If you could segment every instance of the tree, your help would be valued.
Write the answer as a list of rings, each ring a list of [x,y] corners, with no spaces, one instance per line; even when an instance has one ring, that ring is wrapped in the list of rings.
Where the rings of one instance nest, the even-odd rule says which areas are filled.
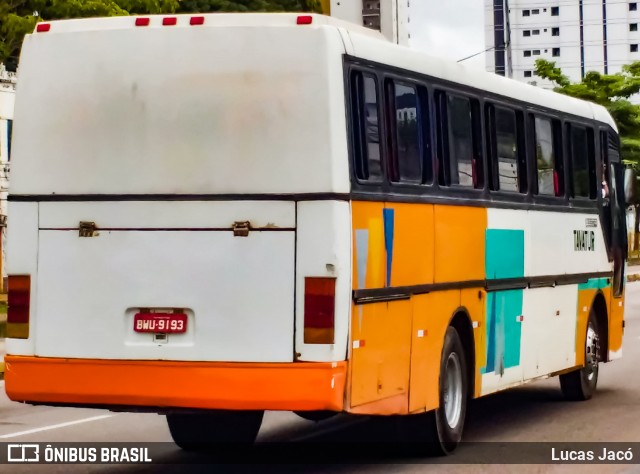
[[[180,12],[198,12],[202,13],[213,12],[280,12],[289,11],[293,12],[302,11],[310,11],[321,12],[320,4],[320,0],[184,0],[180,2]]]
[[[624,163],[640,171],[640,106],[629,102],[630,97],[640,92],[640,60],[624,66],[620,73],[606,75],[593,71],[587,73],[580,83],[572,83],[553,62],[538,58],[536,62],[536,73],[542,78],[547,79],[556,84],[555,91],[564,94],[593,102],[606,107],[616,122],[620,134],[622,158]],[[635,211],[635,224],[633,244],[633,250],[637,249],[640,243],[640,206],[636,201],[634,205]],[[636,182],[636,195],[640,196],[640,188]]]
[[[556,84],[554,91],[567,95],[596,103],[607,108],[617,124],[620,134],[622,155],[625,163],[630,165],[640,171],[640,106],[629,102],[630,97],[640,92],[640,61],[625,65],[620,73],[612,74],[603,74],[593,71],[587,73],[580,83],[572,83],[555,63],[539,58],[536,62],[536,72],[539,77],[549,80]]]
[[[321,0],[0,0],[0,63],[4,63],[9,71],[16,70],[24,35],[33,32],[36,22],[62,19],[113,16],[136,14],[233,12],[268,12],[299,11],[322,12]]]

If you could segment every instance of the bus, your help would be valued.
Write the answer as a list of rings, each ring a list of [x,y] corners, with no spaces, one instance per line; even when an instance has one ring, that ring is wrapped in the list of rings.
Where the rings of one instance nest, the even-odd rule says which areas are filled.
[[[566,398],[583,401],[593,396],[601,364],[622,357],[626,243],[624,172],[615,122],[603,107],[439,59],[386,41],[378,32],[320,15],[282,14],[208,14],[122,17],[43,22],[24,40],[16,95],[8,246],[9,286],[6,392],[11,400],[37,404],[165,414],[173,440],[183,449],[213,449],[231,441],[246,447],[255,443],[265,411],[292,411],[309,420],[343,412],[399,421],[398,439],[448,455],[460,444],[469,400],[556,374]]]

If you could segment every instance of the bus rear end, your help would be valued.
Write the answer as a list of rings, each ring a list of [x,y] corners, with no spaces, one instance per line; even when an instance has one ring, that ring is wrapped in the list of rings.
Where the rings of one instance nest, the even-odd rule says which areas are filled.
[[[328,19],[290,15],[208,15],[194,16],[73,20],[42,25],[24,41],[16,103],[8,244],[9,301],[6,388],[10,399],[32,403],[168,412],[172,434],[179,445],[192,448],[194,441],[253,440],[264,410],[343,410],[350,297],[350,216],[342,64],[344,45],[339,29],[325,24]],[[238,425],[237,434],[204,428],[217,423]],[[199,416],[171,410],[209,410]]]

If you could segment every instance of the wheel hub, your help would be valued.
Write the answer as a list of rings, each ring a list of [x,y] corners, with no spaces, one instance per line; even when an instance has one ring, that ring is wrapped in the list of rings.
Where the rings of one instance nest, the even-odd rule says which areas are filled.
[[[599,338],[597,333],[591,324],[588,325],[586,340],[585,370],[589,381],[592,381],[595,376],[597,375],[600,349],[599,344]]]
[[[445,383],[443,396],[444,404],[445,417],[448,424],[452,429],[456,428],[460,421],[462,410],[463,399],[462,374],[461,366],[458,354],[452,352],[447,359],[445,374]]]

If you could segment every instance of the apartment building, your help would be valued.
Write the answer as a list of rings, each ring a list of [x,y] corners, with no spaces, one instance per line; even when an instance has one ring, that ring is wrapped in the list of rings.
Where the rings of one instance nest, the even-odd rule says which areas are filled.
[[[392,42],[402,45],[408,46],[410,37],[409,28],[410,17],[409,13],[410,5],[410,0],[331,0],[323,3],[328,5],[329,11],[324,7],[325,13],[335,17],[371,28],[379,31]]]
[[[488,71],[544,87],[552,85],[535,75],[535,60],[542,58],[555,62],[572,81],[580,81],[586,72],[593,71],[608,74],[619,72],[624,65],[640,59],[640,15],[639,2],[626,0],[485,0],[485,39],[487,49],[492,48],[486,54],[486,66]]]

